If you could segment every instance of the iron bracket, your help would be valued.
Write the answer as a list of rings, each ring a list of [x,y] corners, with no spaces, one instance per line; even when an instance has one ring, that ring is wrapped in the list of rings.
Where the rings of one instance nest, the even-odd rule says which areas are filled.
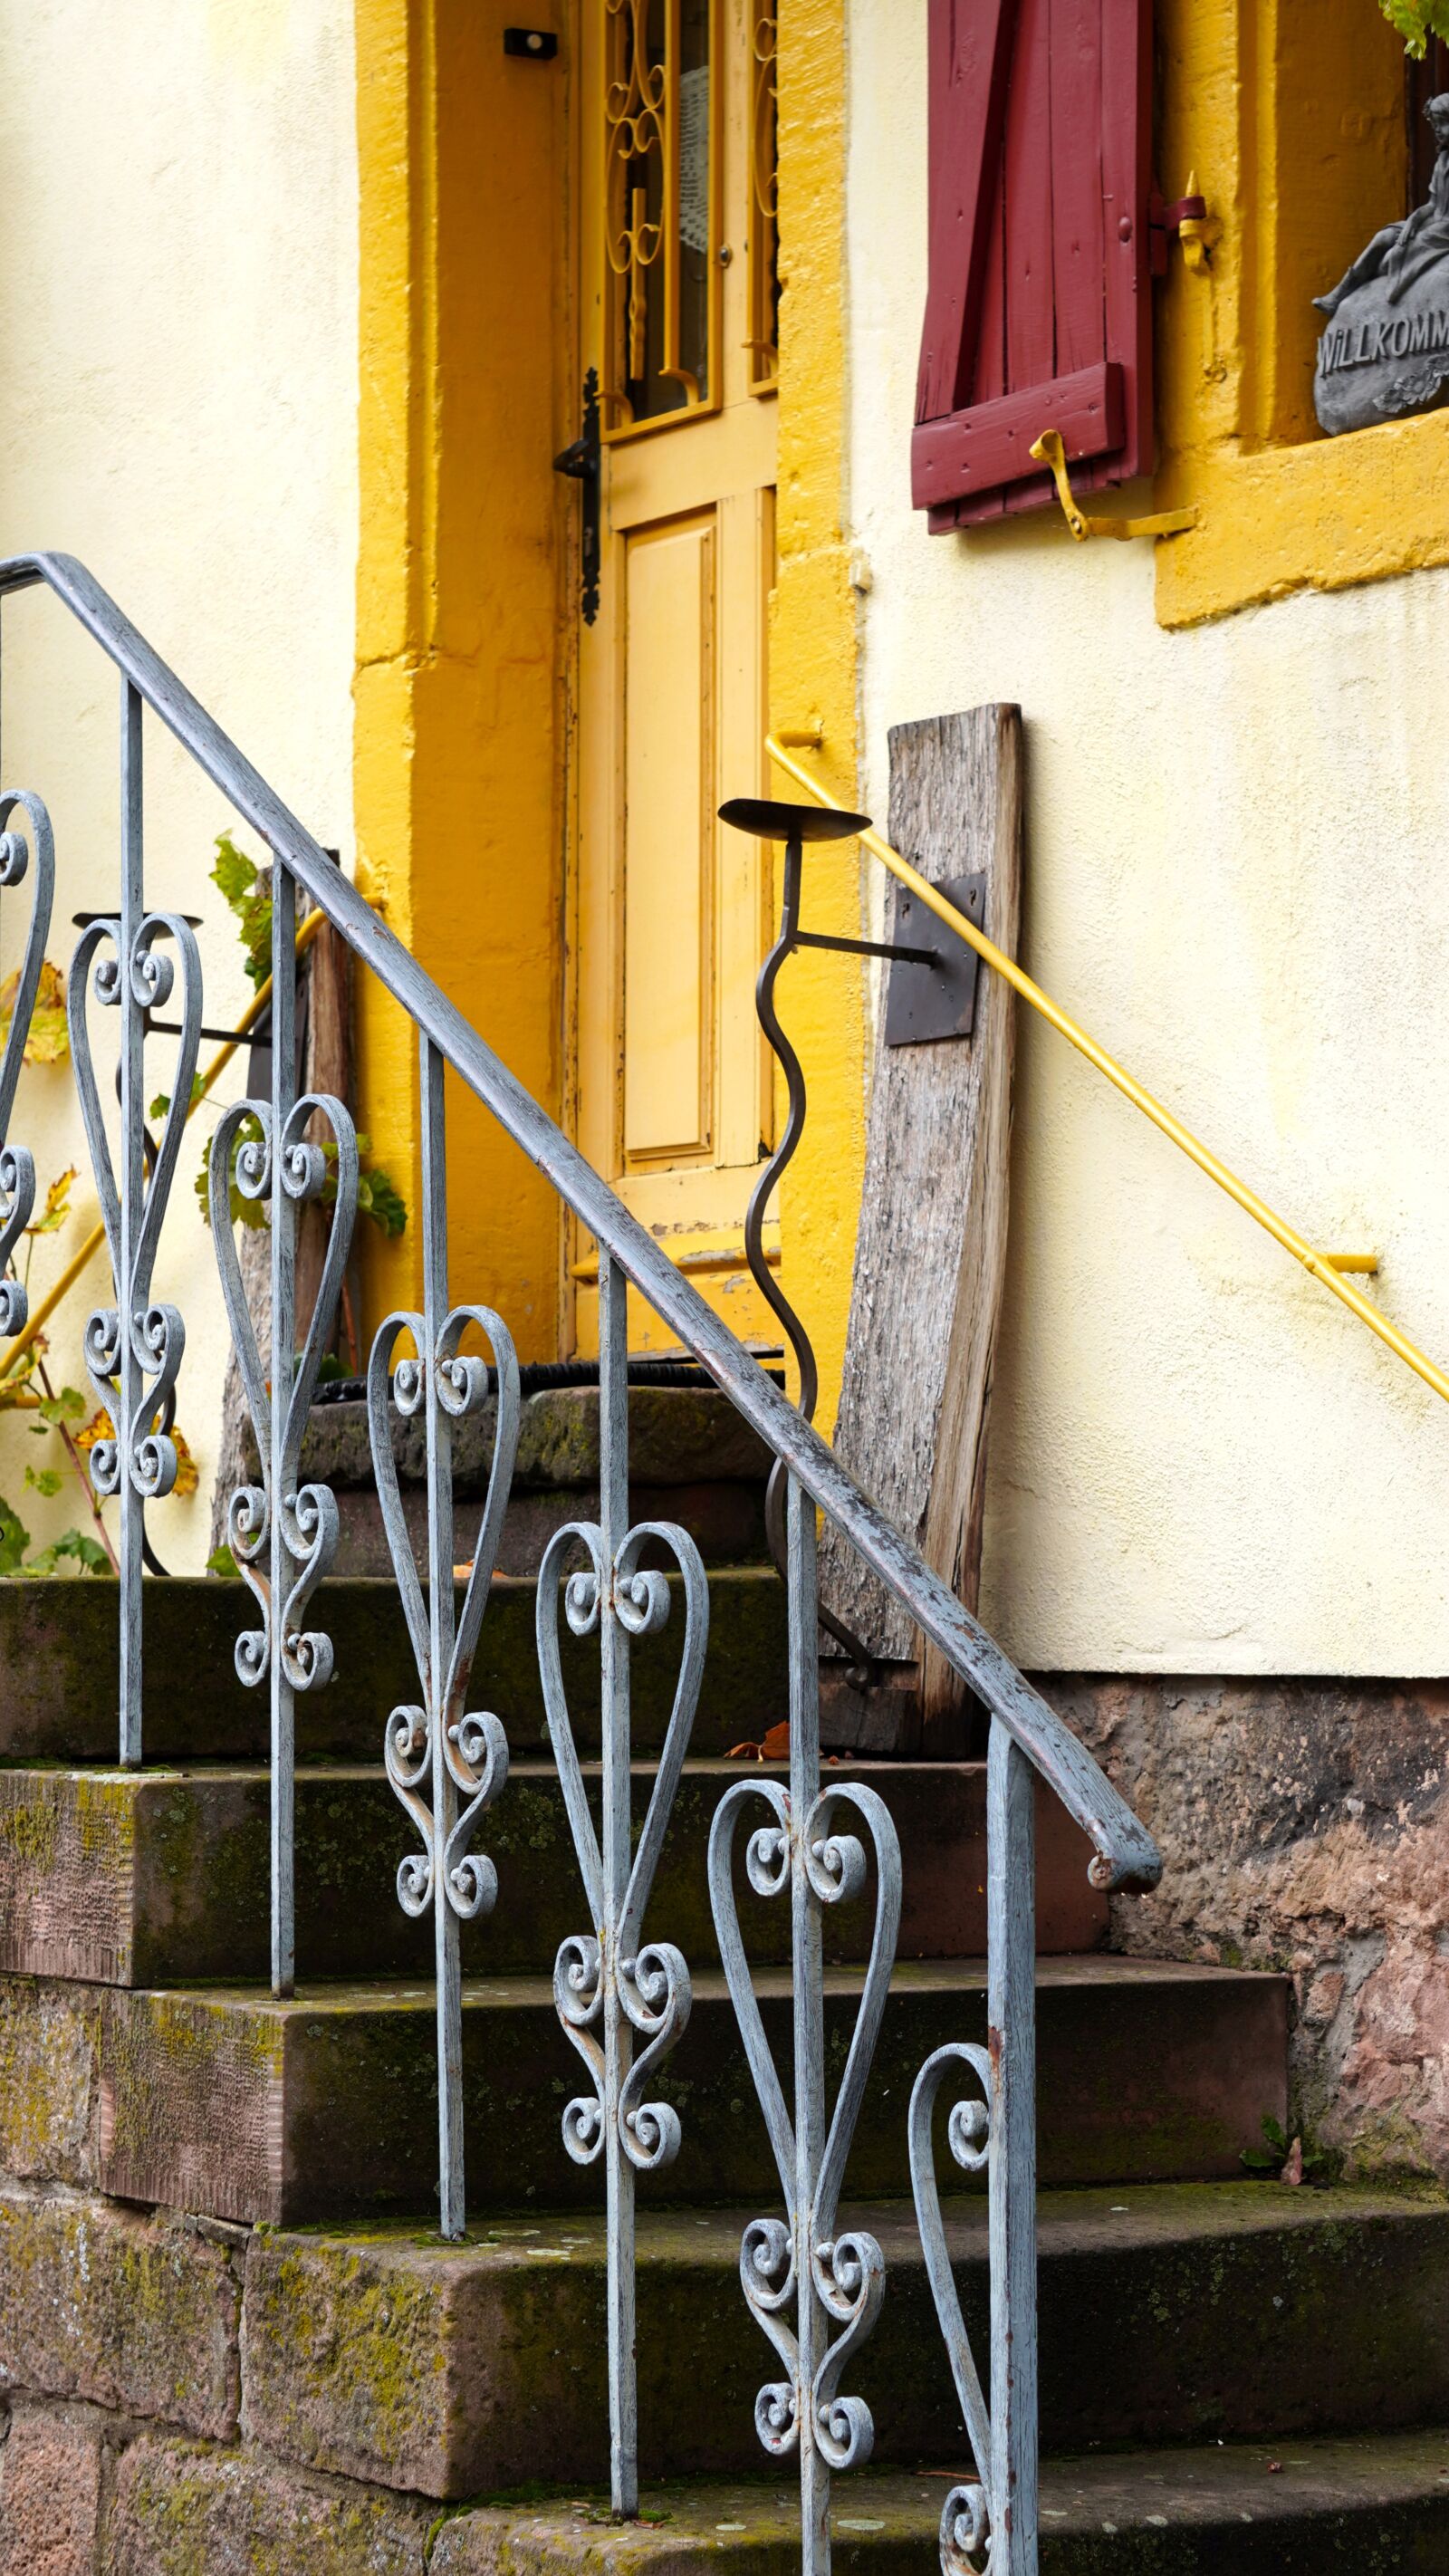
[[[943,933],[944,927],[909,891],[897,886],[885,1024],[885,1044],[894,1047],[973,1035],[979,960],[974,948]],[[937,889],[976,929],[985,930],[986,875],[975,873],[941,880]],[[918,942],[924,929],[930,929],[935,953],[924,963]]]

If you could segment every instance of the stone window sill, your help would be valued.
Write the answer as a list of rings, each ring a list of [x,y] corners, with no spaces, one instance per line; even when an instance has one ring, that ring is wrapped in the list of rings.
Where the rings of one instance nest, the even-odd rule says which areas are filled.
[[[1332,590],[1449,562],[1449,409],[1326,439],[1243,452],[1211,448],[1167,462],[1156,486],[1156,507],[1196,502],[1201,516],[1197,528],[1156,544],[1157,621],[1166,628],[1188,626],[1304,589]]]

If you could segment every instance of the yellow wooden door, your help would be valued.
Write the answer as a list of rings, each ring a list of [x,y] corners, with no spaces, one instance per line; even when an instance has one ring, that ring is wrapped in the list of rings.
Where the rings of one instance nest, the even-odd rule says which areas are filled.
[[[753,984],[768,937],[770,853],[717,824],[720,802],[764,787],[766,602],[773,577],[775,452],[774,13],[746,0],[582,0],[581,327],[583,366],[597,371],[602,414],[601,553],[597,606],[580,620],[575,1100],[581,1148],[742,1334],[778,1340],[743,1267],[743,1211],[772,1127],[770,1082],[753,1009]],[[577,1348],[597,1349],[596,1254],[587,1238],[571,1247]],[[631,1347],[667,1347],[668,1336],[642,1311],[631,1315]]]

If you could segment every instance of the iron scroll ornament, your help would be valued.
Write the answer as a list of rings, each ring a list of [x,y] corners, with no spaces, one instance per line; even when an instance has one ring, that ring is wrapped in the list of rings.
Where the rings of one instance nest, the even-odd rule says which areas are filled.
[[[370,1441],[384,1528],[408,1626],[423,1704],[396,1708],[388,1719],[385,1741],[386,1776],[419,1833],[422,1849],[406,1855],[398,1867],[398,1897],[405,1912],[416,1918],[441,1902],[462,1922],[490,1913],[498,1895],[494,1863],[470,1849],[477,1824],[507,1782],[509,1756],[505,1730],[497,1715],[466,1713],[465,1702],[509,1497],[521,1419],[520,1372],[512,1339],[501,1318],[488,1308],[463,1306],[449,1313],[431,1351],[424,1316],[401,1311],[388,1316],[375,1336],[367,1375]],[[488,1485],[457,1633],[435,1636],[430,1614],[443,1606],[425,1600],[403,1508],[389,1420],[390,1404],[404,1421],[421,1413],[430,1420],[430,1453],[437,1455],[440,1416],[451,1426],[481,1412],[489,1394],[489,1364],[459,1348],[470,1325],[482,1332],[492,1348],[497,1384],[495,1436]],[[451,1463],[448,1459],[448,1548],[430,1551],[433,1584],[451,1579]],[[396,1344],[406,1332],[419,1356],[394,1362]]]
[[[913,2088],[908,2118],[909,2153],[914,2203],[927,2273],[977,2476],[949,2490],[941,2515],[939,2550],[942,2576],[984,2576],[991,2564],[992,2431],[990,2413],[974,2359],[947,2248],[933,2153],[933,2116],[939,2092],[947,2076],[966,2068],[981,2086],[980,2098],[967,2095],[953,2105],[948,2122],[948,2145],[958,2167],[974,2177],[990,2170],[993,2145],[994,2076],[989,2052],[969,2042],[951,2042],[937,2049],[922,2065]]]
[[[643,1924],[693,1725],[708,1638],[708,1585],[698,1547],[679,1524],[650,1522],[630,1530],[609,1565],[599,1525],[574,1523],[554,1533],[541,1563],[537,1600],[538,1652],[549,1731],[595,1934],[570,1936],[560,1947],[555,1966],[555,1999],[563,2029],[591,2072],[593,2093],[568,2103],[563,2116],[564,2144],[574,2162],[593,2162],[612,2136],[634,2169],[650,2172],[672,2163],[680,2145],[679,2117],[670,2105],[643,2100],[645,2078],[671,2050],[687,2025],[693,1997],[688,1968],[675,1944],[643,1942]],[[560,1602],[571,1633],[582,1639],[614,1621],[620,1644],[662,1632],[671,1611],[666,1574],[639,1568],[648,1541],[661,1541],[677,1559],[685,1595],[685,1639],[665,1744],[639,1843],[621,1891],[595,1831],[564,1691],[558,1624]],[[624,2065],[624,2025],[645,2040],[643,2054]],[[589,1566],[562,1573],[569,1552],[582,1546]],[[623,1782],[627,1850],[627,1775]]]
[[[590,2090],[568,2101],[563,2114],[563,2145],[576,2164],[604,2160],[608,2249],[607,2323],[612,2496],[615,2512],[631,2516],[638,2508],[634,2188],[636,2173],[657,2171],[673,2163],[682,2140],[678,2114],[670,2104],[646,2096],[659,2067],[687,2027],[693,1995],[687,1961],[673,1943],[644,1941],[644,1920],[692,1729],[703,1673],[709,1622],[708,1584],[697,1546],[682,1526],[662,1522],[638,1524],[610,1554],[603,1525],[579,1522],[554,1533],[540,1565],[536,1610],[538,1657],[549,1731],[593,1929],[566,1939],[557,1951],[553,1994],[563,2030],[589,2071]],[[630,1644],[663,1630],[672,1608],[667,1576],[639,1564],[651,1539],[669,1549],[683,1578],[685,1632],[670,1718],[643,1829],[631,1860]],[[603,1719],[602,1835],[595,1830],[564,1689],[559,1632],[560,1609],[574,1637],[599,1636]],[[606,1277],[603,1329],[605,1461],[601,1482],[606,1516],[623,1495],[623,1448],[608,1431],[612,1351],[624,1304]],[[566,1572],[568,1556],[580,1548],[589,1562]]]
[[[301,1449],[323,1355],[331,1335],[350,1246],[358,1192],[358,1151],[354,1123],[341,1102],[329,1094],[308,1094],[297,1100],[283,1125],[279,1152],[275,1150],[272,1105],[249,1099],[227,1109],[213,1134],[209,1162],[209,1211],[224,1299],[260,1463],[261,1485],[237,1487],[228,1502],[228,1534],[236,1564],[261,1611],[261,1627],[242,1632],[235,1645],[236,1672],[248,1687],[266,1681],[275,1655],[286,1683],[296,1692],[322,1688],[331,1678],[334,1648],[328,1635],[302,1627],[309,1603],[335,1555],[339,1531],[337,1504],[328,1486],[300,1482]],[[317,1301],[287,1395],[274,1467],[273,1407],[280,1398],[276,1354],[270,1372],[263,1365],[242,1282],[230,1208],[231,1153],[236,1146],[236,1186],[242,1197],[264,1204],[279,1188],[298,1205],[321,1195],[328,1178],[327,1156],[305,1133],[315,1115],[331,1125],[336,1149],[336,1196]],[[274,1599],[274,1579],[261,1560],[275,1535],[282,1543],[272,1562],[286,1566],[284,1598]],[[256,1122],[255,1136],[240,1134],[247,1120]]]
[[[0,892],[20,887],[33,866],[31,908],[11,1019],[0,1058],[0,1335],[11,1336],[24,1330],[28,1317],[28,1296],[24,1284],[10,1276],[10,1266],[35,1204],[35,1166],[29,1149],[9,1143],[10,1120],[37,994],[53,906],[55,869],[53,832],[47,809],[38,796],[19,790],[0,794]],[[17,807],[24,814],[30,834],[10,828]]]
[[[194,932],[182,916],[159,913],[144,915],[125,954],[120,918],[95,919],[84,928],[73,955],[66,1000],[77,1092],[106,1236],[116,1303],[91,1312],[84,1329],[84,1361],[98,1403],[112,1418],[113,1435],[93,1442],[90,1475],[98,1496],[116,1495],[126,1485],[145,1502],[171,1492],[179,1469],[176,1445],[158,1423],[168,1419],[185,1345],[184,1319],[173,1304],[152,1301],[151,1286],[161,1229],[173,1184],[199,1051],[202,998],[201,964]],[[116,1173],[101,1107],[87,1014],[88,993],[103,1007],[149,1013],[170,1001],[175,985],[175,961],[159,941],[172,941],[182,969],[181,1017],[167,1110],[150,1171]]]
[[[901,1871],[895,1824],[879,1795],[862,1783],[831,1783],[801,1812],[781,1783],[760,1778],[731,1786],[715,1811],[709,1850],[710,1895],[725,1973],[784,2192],[788,2220],[753,2220],[741,2245],[741,2278],[747,2303],[791,2372],[790,2382],[761,2389],[755,2412],[761,2441],[774,2456],[790,2452],[803,2437],[814,2442],[832,2470],[861,2465],[870,2455],[874,2430],[864,2401],[836,2394],[844,2363],[872,2329],[884,2287],[883,2259],[876,2241],[862,2231],[836,2238],[834,2227],[843,2178],[883,2015],[899,1927]],[[856,1807],[874,1843],[878,1884],[871,1953],[847,2062],[828,2132],[807,2191],[801,2191],[802,2139],[790,2117],[750,1977],[733,1888],[732,1859],[737,1820],[750,1797],[762,1799],[773,1820],[751,1832],[744,1859],[748,1884],[762,1897],[791,1893],[813,1934],[821,1909],[857,1897],[867,1881],[867,1851],[857,1835],[831,1830],[831,1810],[841,1804]],[[842,2333],[803,2368],[812,2336],[787,2323],[788,2304],[807,2298],[807,2283]],[[797,1955],[797,2011],[811,2007],[808,1994],[801,1998]]]

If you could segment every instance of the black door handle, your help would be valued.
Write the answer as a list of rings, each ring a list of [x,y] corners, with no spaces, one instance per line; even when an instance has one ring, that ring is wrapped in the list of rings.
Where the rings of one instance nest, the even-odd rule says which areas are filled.
[[[583,381],[583,424],[580,436],[553,459],[555,471],[581,483],[583,507],[580,564],[580,607],[585,624],[592,626],[599,610],[601,559],[601,421],[597,369],[589,368]]]

